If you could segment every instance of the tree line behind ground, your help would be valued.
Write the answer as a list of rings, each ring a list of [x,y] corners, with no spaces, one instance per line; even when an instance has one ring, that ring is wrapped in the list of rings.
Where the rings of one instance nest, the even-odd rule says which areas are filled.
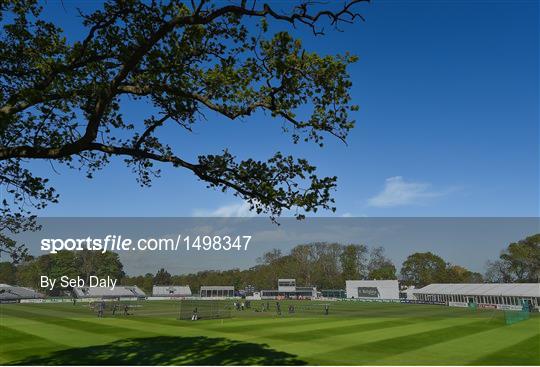
[[[13,284],[34,288],[48,293],[39,287],[40,276],[45,275],[57,278],[64,275],[86,279],[93,275],[104,277],[108,276],[118,279],[121,285],[137,285],[150,295],[153,285],[189,285],[194,293],[203,285],[233,285],[237,290],[252,286],[257,290],[266,289],[276,289],[277,278],[295,278],[298,285],[306,285],[315,286],[319,289],[343,289],[346,280],[357,279],[399,279],[402,284],[421,287],[431,283],[529,282],[540,282],[540,233],[511,244],[501,252],[499,258],[486,264],[486,271],[484,275],[451,263],[431,252],[416,252],[408,256],[398,272],[396,266],[386,255],[383,247],[369,247],[365,245],[330,243],[325,242],[297,245],[287,253],[277,248],[265,253],[258,259],[256,265],[247,269],[207,270],[186,274],[171,274],[173,269],[159,268],[155,274],[127,275],[117,253],[110,252],[104,253],[89,251],[70,252],[66,251],[29,258],[19,264],[4,262],[0,263],[0,283]],[[63,295],[69,289],[56,289],[48,295]]]

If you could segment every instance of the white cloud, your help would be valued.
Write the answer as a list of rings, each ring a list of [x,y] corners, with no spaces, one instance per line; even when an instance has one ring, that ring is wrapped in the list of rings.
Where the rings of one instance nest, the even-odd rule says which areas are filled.
[[[377,207],[381,208],[415,204],[421,204],[430,199],[446,195],[449,191],[443,192],[439,192],[431,190],[431,184],[419,182],[407,182],[400,176],[386,178],[384,188],[380,193],[368,200],[368,206]]]
[[[368,215],[366,214],[360,214],[360,215],[349,213],[351,212],[346,212],[342,214],[341,213],[341,217],[345,218],[349,218],[356,217],[356,218],[361,217],[368,217]]]
[[[193,216],[198,217],[253,217],[257,214],[249,210],[250,206],[247,202],[243,202],[239,203],[234,203],[222,206],[217,208],[213,210],[199,209],[194,210]]]

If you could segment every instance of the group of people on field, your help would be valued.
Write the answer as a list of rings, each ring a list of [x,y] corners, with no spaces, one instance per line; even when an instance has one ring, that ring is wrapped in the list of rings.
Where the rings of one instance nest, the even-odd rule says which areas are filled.
[[[270,303],[271,302],[267,301],[261,303],[261,309],[255,309],[256,312],[266,312],[270,311]],[[275,309],[278,316],[282,316],[281,304],[279,300],[275,302]],[[289,304],[288,307],[288,313],[291,314],[295,314],[296,312],[296,308],[295,304]],[[329,306],[330,305],[326,304],[323,307],[323,311],[324,315],[329,315]],[[235,303],[235,308],[236,306],[236,301]]]
[[[102,301],[91,303],[90,306],[93,311],[96,312],[98,318],[103,318],[105,314],[106,307],[106,303],[102,299]],[[123,305],[119,305],[121,304],[115,302],[115,303],[112,304],[111,309],[112,316],[115,316],[117,312],[120,308]],[[123,308],[123,315],[126,316],[132,315],[129,312],[129,306],[128,304],[124,304],[122,308]],[[74,300],[73,304],[75,305],[76,301]]]
[[[243,311],[251,308],[251,302],[249,301],[243,301],[241,302],[234,302],[233,304],[234,308],[238,311]]]

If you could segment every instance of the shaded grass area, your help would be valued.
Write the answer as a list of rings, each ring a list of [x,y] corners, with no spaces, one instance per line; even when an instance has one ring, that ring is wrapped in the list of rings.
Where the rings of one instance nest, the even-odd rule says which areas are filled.
[[[15,362],[15,364],[26,365],[181,365],[185,364],[192,365],[302,365],[307,364],[295,355],[271,349],[267,345],[235,341],[223,338],[191,337],[162,337],[123,339],[110,344],[68,349],[54,352],[46,356],[31,356]]]
[[[26,304],[0,305],[0,364],[61,365],[235,365],[264,365],[343,364],[347,365],[386,364],[540,365],[540,316],[532,315],[531,319],[511,326],[505,326],[503,313],[495,311],[462,309],[437,306],[347,302],[338,302],[330,304],[330,315],[324,315],[316,303],[309,305],[307,312],[300,312],[306,301],[296,303],[298,311],[294,314],[283,313],[280,317],[274,312],[255,312],[261,304],[254,301],[252,310],[233,312],[233,318],[224,320],[177,321],[179,306],[175,301],[145,301],[131,304],[131,316],[106,312],[106,317],[99,320],[86,304]],[[283,302],[282,309],[287,310],[288,302]],[[462,349],[468,353],[458,353]]]

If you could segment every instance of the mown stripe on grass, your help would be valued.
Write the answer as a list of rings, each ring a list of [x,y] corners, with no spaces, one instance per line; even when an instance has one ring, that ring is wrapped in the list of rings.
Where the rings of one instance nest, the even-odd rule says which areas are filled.
[[[451,326],[443,328],[415,333],[409,335],[397,337],[393,337],[373,342],[362,343],[334,351],[337,355],[348,356],[344,362],[351,361],[350,357],[354,356],[354,363],[363,364],[378,364],[381,359],[389,358],[397,356],[403,353],[414,351],[432,345],[445,342],[465,336],[479,333],[488,330],[504,326],[501,324],[488,324],[482,321],[467,324]],[[393,358],[392,362],[398,364],[403,364],[410,363],[410,359]],[[342,362],[342,358],[333,362]]]
[[[350,324],[352,320],[330,319],[319,318],[315,319],[289,318],[277,318],[261,323],[255,323],[225,326],[221,328],[216,328],[214,330],[229,333],[244,333],[247,331],[266,332],[278,331],[281,329],[291,328],[291,324],[298,330],[312,330],[313,326],[318,326],[326,324],[339,323],[344,324]]]
[[[252,320],[246,320],[231,318],[220,320],[200,320],[196,322],[182,320],[166,319],[154,319],[153,318],[137,318],[137,321],[152,324],[161,324],[169,327],[173,326],[186,327],[199,330],[202,332],[215,332],[232,334],[249,332],[254,331],[267,331],[285,328],[290,328],[293,323],[298,330],[305,328],[309,330],[312,326],[331,321],[346,324],[350,324],[352,320],[342,319],[307,318],[280,318],[276,317],[269,320],[268,318]]]
[[[303,340],[301,337],[288,337],[293,333],[299,336],[303,336],[310,335],[317,332],[323,334],[330,335],[324,330],[332,330],[345,328],[355,326],[357,330],[361,329],[363,325],[369,324],[377,322],[377,320],[335,320],[321,318],[318,323],[314,323],[297,325],[295,319],[291,319],[287,324],[283,324],[278,328],[274,327],[266,328],[257,328],[259,327],[238,330],[233,333],[227,332],[228,335],[236,338],[240,336],[244,337],[248,336],[250,341],[259,340],[269,341],[273,343],[277,341],[281,343],[296,342]]]
[[[148,320],[141,321],[140,319],[121,320],[123,327],[139,331],[143,330],[155,332],[164,335],[174,336],[183,335],[198,336],[196,335],[219,337],[226,337],[242,341],[263,338],[270,333],[275,333],[276,329],[269,329],[261,328],[259,324],[251,325],[243,324],[241,329],[235,329],[234,332],[230,332],[230,329],[223,327],[224,328],[200,329],[198,326],[202,324],[198,322],[189,323],[180,321],[177,325],[174,322],[166,324],[167,328],[162,325],[148,322]],[[290,322],[296,320],[290,320],[286,323],[282,323],[283,328],[297,330],[295,324]],[[320,319],[318,323],[310,323],[309,328],[306,332],[310,332],[315,326],[320,325]],[[369,320],[359,320],[361,325]],[[286,334],[289,330],[284,330],[281,335]],[[339,320],[340,323],[346,323],[346,320]]]
[[[533,336],[495,352],[477,359],[468,364],[475,365],[533,365],[537,366],[540,365],[540,330],[538,334]]]
[[[36,352],[42,352],[62,349],[67,347],[61,344],[53,342],[40,336],[33,335],[16,329],[1,325],[0,328],[0,364],[4,364],[9,361],[18,359],[27,355],[29,351]]]
[[[269,339],[273,339],[296,342],[303,341],[303,342],[312,341],[329,337],[329,336],[338,335],[342,336],[352,334],[364,332],[413,324],[414,322],[406,319],[398,320],[393,319],[384,321],[377,321],[377,319],[372,322],[364,322],[351,324],[350,322],[345,325],[343,325],[318,328],[305,331],[298,331],[295,327],[293,332],[268,336]]]
[[[40,321],[33,319],[27,319],[11,316],[11,317],[2,319],[2,325],[7,327],[18,328],[16,329],[23,328],[27,333],[50,340],[55,343],[64,344],[68,346],[79,346],[97,343],[110,342],[116,339],[116,338],[104,333],[97,333],[89,332],[79,329],[56,325],[57,324]]]
[[[34,335],[26,332],[2,325],[0,328],[0,342],[1,340],[0,352],[3,353],[10,350],[16,349],[20,349],[29,345],[30,344],[37,347],[46,346],[62,346],[62,344],[56,343],[49,340],[40,336]]]
[[[169,325],[172,323],[176,323],[179,325],[184,325],[203,330],[226,331],[234,332],[238,331],[242,331],[248,328],[257,327],[257,328],[276,327],[280,327],[280,325],[287,325],[287,321],[285,319],[277,318],[269,320],[268,318],[252,320],[254,319],[246,320],[231,318],[227,318],[222,320],[205,320],[203,319],[196,322],[182,320],[166,319],[157,320],[160,323]],[[301,323],[306,324],[314,323],[317,321],[310,319],[304,319]],[[153,323],[153,318],[141,318],[140,321],[144,322]]]
[[[204,335],[218,334],[219,333],[205,332],[201,333],[199,330],[182,325],[175,325],[173,321],[169,325],[165,325],[158,323],[154,323],[142,322],[136,319],[126,319],[102,319],[106,322],[108,320],[116,324],[120,324],[122,328],[127,329],[125,337],[130,337],[139,336],[138,334],[151,335],[155,334],[163,336],[163,335],[167,336]],[[87,322],[98,323],[102,320],[94,319]],[[134,334],[134,332],[138,333]]]
[[[411,335],[443,329],[458,325],[462,325],[471,321],[456,319],[419,322],[412,325],[402,325],[394,327],[374,330],[343,335],[330,335],[326,338],[317,340],[316,348],[313,347],[315,343],[310,342],[288,343],[292,349],[301,349],[304,351],[302,355],[310,364],[352,364],[361,363],[356,361],[355,351],[364,344],[382,341],[392,338],[402,337],[406,338]],[[347,353],[351,354],[355,357],[347,360]],[[275,343],[279,343],[276,339]]]
[[[72,309],[64,307],[58,309],[51,307],[47,307],[43,304],[20,304],[19,307],[2,307],[2,313],[6,315],[10,315],[17,316],[21,312],[31,312],[42,316],[73,317],[84,318],[85,316],[90,317],[95,316],[95,313],[91,313],[89,309],[82,309],[78,307],[76,309]]]
[[[372,318],[366,318],[348,319],[319,317],[306,322],[301,318],[275,319],[271,323],[245,324],[238,326],[222,327],[213,329],[214,331],[228,334],[236,338],[240,337],[244,340],[264,339],[282,341],[292,341],[296,342],[302,340],[302,336],[307,336],[306,339],[310,339],[309,335],[313,335],[313,340],[320,337],[314,335],[326,336],[334,334],[336,330],[355,332],[362,329],[366,325],[378,323],[382,319]],[[396,326],[395,323],[400,321],[393,319],[386,319],[389,325]],[[290,337],[288,336],[295,333],[295,336]]]
[[[384,359],[376,363],[391,364],[406,364],[401,361],[418,361],[418,363],[432,365],[466,365],[471,363],[475,360],[491,354],[505,348],[512,343],[517,343],[540,333],[540,324],[531,323],[531,324],[524,323],[521,325],[503,326],[465,336],[411,351],[397,356]],[[497,325],[504,325],[501,320],[484,322]],[[500,364],[495,361],[490,364]]]
[[[42,338],[24,332],[18,329],[8,327],[4,325],[0,325],[0,338],[2,347],[11,343],[16,343],[29,338],[42,339]]]
[[[181,335],[196,335],[220,337],[234,337],[239,340],[246,340],[252,337],[250,332],[264,330],[263,325],[267,324],[259,322],[244,323],[238,328],[235,321],[230,319],[223,320],[209,320],[193,322],[174,320],[166,320],[160,319],[156,322],[146,319],[124,319],[120,320],[123,327],[135,330],[145,330],[172,336]],[[282,327],[290,327],[291,323],[282,323]],[[234,325],[226,325],[231,323]],[[271,329],[265,329],[268,331]]]
[[[121,337],[127,335],[132,330],[123,328],[117,325],[113,326],[108,323],[111,319],[99,318],[96,317],[95,320],[100,320],[96,323],[92,322],[88,319],[70,318],[63,317],[63,318],[44,315],[40,317],[40,313],[24,311],[19,310],[16,316],[29,320],[36,320],[43,323],[64,327],[78,331],[83,330],[86,332],[92,332],[98,334],[103,334],[119,336]]]

